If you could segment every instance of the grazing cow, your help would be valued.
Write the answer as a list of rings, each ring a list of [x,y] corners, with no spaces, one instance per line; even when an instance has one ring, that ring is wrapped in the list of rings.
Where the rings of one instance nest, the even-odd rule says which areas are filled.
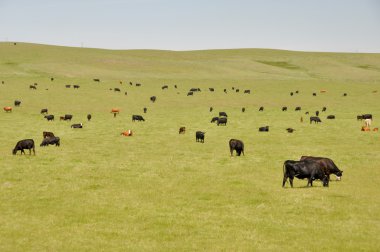
[[[198,131],[196,133],[196,142],[200,142],[204,143],[204,139],[205,133],[206,132]]]
[[[240,154],[242,153],[244,157],[244,143],[240,140],[235,139],[231,139],[230,138],[229,143],[230,153],[232,157],[234,149],[236,151],[236,155],[238,156],[242,155]]]
[[[147,108],[145,106],[143,109],[144,114],[145,113],[147,113]]]
[[[288,128],[286,129],[288,133],[292,133],[296,130],[292,128]]]
[[[175,86],[173,87],[177,89],[177,85],[173,85]]]
[[[287,111],[287,107],[285,105],[283,108],[282,106],[282,111]]]
[[[53,132],[49,132],[43,131],[43,138],[52,137],[54,137],[54,133]]]
[[[227,93],[227,89],[224,89],[224,93]]]
[[[54,78],[52,77],[49,79],[52,81],[54,81]]]
[[[47,137],[46,139],[45,137],[40,145],[42,148],[42,146],[55,145],[58,147],[60,146],[60,138],[58,137]]]
[[[29,88],[31,89],[35,89],[36,90],[37,89],[36,86],[32,85],[30,85]]]
[[[73,124],[72,123],[71,128],[83,128],[83,124],[81,123],[77,124]]]
[[[152,100],[153,104],[156,100],[156,96],[151,96],[150,99],[151,102]]]
[[[133,123],[135,120],[140,121],[145,121],[143,117],[140,115],[132,115],[132,119]]]
[[[318,94],[314,93],[311,95],[315,96]]]
[[[212,112],[213,111],[213,107],[210,107],[209,110],[209,112]]]
[[[131,82],[128,83],[132,86],[134,84]]]
[[[114,88],[114,92],[120,92],[120,89],[118,88]]]
[[[328,109],[325,107],[324,107],[322,108],[322,112],[324,112]]]
[[[236,89],[237,94],[240,90],[238,89]]]
[[[236,88],[232,87],[232,91],[233,90]]]
[[[305,115],[308,115],[310,113],[307,111],[306,110]]]
[[[47,121],[54,121],[54,115],[46,115],[43,117],[47,119]]]
[[[132,130],[128,130],[123,132],[122,131],[121,135],[126,136],[132,136],[133,134]]]
[[[226,113],[227,112],[219,112],[219,116],[223,116],[228,117]]]
[[[372,114],[363,114],[362,117],[362,119],[373,119]]]
[[[301,111],[301,107],[299,106],[298,105],[295,109],[295,111]]]
[[[3,108],[5,112],[12,112],[12,108],[13,107],[7,106]]]
[[[259,132],[269,132],[269,126],[265,126],[263,127],[259,127]]]
[[[168,89],[168,85],[164,85],[163,87],[162,85],[162,90],[167,89]]]
[[[187,94],[187,96],[193,96],[193,92],[191,91],[190,90]]]
[[[66,120],[64,121],[68,120],[71,121],[71,120],[73,116],[69,114],[64,115],[66,116],[62,116],[61,115],[60,120]]]
[[[185,134],[186,128],[184,127],[180,127],[179,130],[179,134]]]
[[[316,116],[319,116],[319,111],[318,110],[315,112]]]
[[[225,125],[226,127],[227,121],[227,117],[221,117],[219,118],[218,118],[217,122],[217,126],[221,125]]]
[[[378,128],[374,128],[373,131],[378,132]]]
[[[89,113],[87,116],[88,121],[90,121],[92,117],[91,113],[90,115]]]
[[[249,94],[250,94],[250,90],[244,90],[244,93]]]
[[[138,87],[140,87],[142,85],[139,83],[134,84]]]
[[[45,109],[41,109],[40,113],[43,114],[47,114],[48,113],[48,109],[46,107]]]
[[[20,106],[21,102],[22,101],[16,100],[15,99],[14,104],[16,107]]]
[[[70,85],[65,85],[66,88],[70,88],[72,86]]]
[[[369,128],[371,126],[372,120],[368,118],[369,119],[365,119],[365,126]]]
[[[100,82],[100,79],[93,79],[93,81],[98,82]]]
[[[363,126],[362,125],[361,131],[371,131],[369,127]]]
[[[259,111],[264,111],[264,107],[262,105],[259,109]]]
[[[217,122],[219,118],[220,117],[213,117],[211,121],[211,123]]]
[[[245,111],[245,107],[243,107],[242,110],[243,114]]]
[[[214,92],[214,88],[209,88],[209,91]]]
[[[329,115],[328,114],[327,119],[335,119],[335,115]]]
[[[125,95],[127,95],[127,91],[125,91]]]
[[[313,180],[319,179],[322,180],[323,186],[326,187],[328,186],[329,182],[327,175],[325,174],[323,170],[317,162],[307,160],[301,161],[286,160],[283,165],[283,172],[284,176],[282,186],[283,188],[289,177],[290,186],[293,187],[293,181],[294,177],[299,179],[303,179],[307,178],[308,180],[307,186],[312,186]]]
[[[347,96],[347,93],[344,93],[343,95],[344,97]]]
[[[293,92],[290,92],[290,96],[293,96]]]
[[[316,162],[320,165],[324,172],[327,176],[328,180],[330,180],[330,174],[334,174],[337,176],[337,180],[341,180],[342,174],[344,172],[340,170],[331,159],[323,157],[303,156],[301,156],[300,161],[312,161]]]
[[[111,113],[119,113],[120,111],[120,109],[116,108],[112,108]]]
[[[201,91],[200,88],[192,88],[188,91],[192,92],[196,92]]]
[[[297,90],[294,92],[298,94],[300,92]]]
[[[13,155],[16,155],[17,151],[21,150],[21,156],[24,152],[25,155],[24,149],[28,149],[29,151],[30,156],[32,150],[35,156],[35,147],[34,140],[32,139],[25,139],[23,140],[18,141],[14,149],[13,150]]]
[[[317,123],[322,122],[319,117],[315,116],[317,117],[312,117],[314,116],[310,117],[310,124],[313,122]]]
[[[73,85],[74,90],[75,89],[79,89],[80,86],[78,85]]]

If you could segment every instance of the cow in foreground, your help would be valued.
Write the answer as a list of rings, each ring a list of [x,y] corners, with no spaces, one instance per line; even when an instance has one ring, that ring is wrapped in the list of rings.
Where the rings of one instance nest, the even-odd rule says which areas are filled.
[[[204,143],[204,139],[205,133],[206,132],[198,131],[196,133],[196,142],[199,142]]]
[[[32,150],[35,156],[35,147],[34,140],[32,139],[25,139],[23,140],[18,141],[14,149],[13,150],[13,155],[16,155],[17,151],[21,150],[21,156],[24,152],[25,155],[24,149],[28,149],[29,151],[30,156]]]
[[[342,175],[343,171],[340,170],[331,159],[323,157],[303,156],[300,159],[300,161],[313,161],[318,163],[322,168],[324,172],[327,176],[330,181],[330,174],[334,174],[337,176],[337,180],[341,180]]]
[[[231,139],[230,138],[229,145],[231,156],[233,156],[233,152],[234,150],[236,151],[236,155],[239,156],[241,155],[241,152],[244,156],[244,143],[240,140],[235,139]]]
[[[283,188],[289,177],[290,186],[293,187],[293,181],[294,177],[299,179],[303,179],[307,178],[308,180],[307,186],[311,186],[314,180],[318,179],[322,181],[324,187],[328,187],[329,181],[327,176],[323,170],[317,162],[306,160],[302,161],[286,160],[283,165],[283,176],[284,174],[282,186]]]
[[[41,147],[51,145],[56,145],[54,146],[59,147],[60,145],[60,138],[58,137],[54,137],[54,136],[52,137],[48,137],[43,139],[42,143],[40,145]]]

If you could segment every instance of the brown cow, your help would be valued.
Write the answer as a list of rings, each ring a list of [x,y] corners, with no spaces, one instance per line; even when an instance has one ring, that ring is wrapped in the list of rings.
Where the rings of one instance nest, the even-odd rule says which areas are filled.
[[[4,111],[7,112],[12,112],[12,107],[8,106],[6,106],[5,108],[4,106]]]
[[[44,131],[43,134],[43,138],[51,137],[55,137],[54,136],[53,132],[48,132]]]
[[[132,134],[132,130],[129,130],[122,132],[121,135],[126,136],[132,136],[133,132]]]
[[[365,126],[362,126],[361,131],[370,131],[370,128]]]
[[[116,108],[112,108],[111,113],[119,113],[120,111],[120,109]]]
[[[375,128],[372,130],[378,132],[378,128]]]
[[[184,127],[180,127],[179,130],[179,134],[185,134],[186,128]]]

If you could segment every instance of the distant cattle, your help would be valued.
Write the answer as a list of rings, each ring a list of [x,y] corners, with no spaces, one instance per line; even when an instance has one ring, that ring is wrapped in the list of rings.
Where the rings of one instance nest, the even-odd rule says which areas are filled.
[[[361,131],[371,131],[369,127],[363,126],[362,125]]]
[[[49,79],[52,81],[54,81],[54,78],[52,77]]]
[[[250,94],[250,90],[244,90],[244,93],[249,94]]]
[[[227,117],[227,116],[226,112],[219,112],[219,116],[223,116]]]
[[[295,109],[295,111],[301,111],[301,107],[299,106],[298,105]]]
[[[233,90],[236,88],[234,87],[230,88]]]
[[[227,93],[227,89],[224,89],[224,93]]]
[[[93,80],[93,81],[98,82],[100,82],[100,79],[96,79],[98,78],[94,79]]]
[[[65,85],[66,88],[70,88],[72,86],[70,85]]]
[[[240,90],[238,89],[236,89],[237,94]]]
[[[287,107],[285,105],[283,108],[282,106],[282,111],[287,111]]]
[[[120,109],[116,108],[112,108],[111,111],[111,113],[119,113],[120,111]]]
[[[37,89],[36,86],[32,85],[30,85],[29,88],[31,89],[35,89],[36,90]]]
[[[213,117],[211,121],[211,123],[217,122],[219,118],[220,117]]]
[[[245,111],[245,107],[243,107],[242,110],[243,114]]]
[[[269,126],[265,126],[263,127],[259,127],[259,132],[269,132]]]
[[[132,136],[133,134],[132,130],[128,130],[123,132],[122,131],[121,135],[126,136]]]
[[[150,99],[151,102],[152,100],[153,104],[156,100],[156,96],[151,96]]]
[[[209,91],[214,92],[214,88],[209,88]]]
[[[212,112],[213,111],[213,107],[210,107],[209,110],[209,112]]]
[[[136,83],[135,86],[140,87],[141,85],[141,83]]]
[[[227,121],[227,117],[219,117],[217,121],[217,125],[219,126],[220,125],[225,125],[226,127]]]
[[[310,113],[307,111],[306,110],[305,115],[308,115]]]
[[[300,161],[305,161],[305,160],[309,161],[313,161],[318,163],[323,170],[323,171],[327,176],[328,180],[330,180],[330,175],[333,174],[338,177],[336,178],[339,180],[341,180],[342,175],[343,171],[340,170],[333,161],[329,158],[321,157],[305,156],[301,156]]]
[[[311,95],[315,96],[318,94],[314,93]]]
[[[126,90],[125,93],[126,96],[128,94]]]
[[[193,92],[199,92],[202,90],[199,88],[192,88],[188,91]]]
[[[320,93],[326,93],[328,91],[326,90],[320,90]]]
[[[319,111],[317,111],[315,112],[316,116],[319,116]]]
[[[42,146],[55,145],[58,147],[60,146],[60,138],[58,137],[47,137],[46,139],[45,137],[40,145],[42,148]]]
[[[5,112],[12,112],[12,108],[13,107],[7,106],[3,108]]]
[[[48,109],[46,107],[45,109],[41,109],[40,113],[43,114],[47,114],[48,113]]]
[[[335,119],[335,115],[329,115],[328,114],[327,119]]]
[[[363,114],[362,117],[362,119],[373,119],[373,118],[372,114]]]
[[[293,96],[293,92],[290,92],[290,96]]]
[[[25,155],[24,149],[28,149],[29,151],[30,156],[32,150],[35,156],[35,147],[34,140],[32,139],[25,139],[23,140],[18,141],[15,147],[12,152],[14,156],[15,154],[16,156],[17,151],[21,150],[21,156],[24,152]]]
[[[347,96],[347,93],[344,93],[343,96]]]
[[[378,132],[379,129],[378,128],[374,128],[373,131]]]
[[[175,86],[173,87],[177,89],[177,85],[173,85]]]
[[[52,137],[54,137],[54,133],[52,132],[48,132],[44,131],[43,134],[43,138]]]
[[[259,109],[259,111],[264,111],[264,107],[262,105]]]
[[[296,130],[292,128],[288,128],[286,129],[288,133],[292,133]]]
[[[64,121],[68,120],[71,121],[71,120],[73,116],[69,114],[64,115],[66,116],[62,116],[61,115],[60,120],[66,120]]]
[[[144,114],[145,113],[147,113],[147,108],[145,106],[143,109]]]
[[[324,107],[322,108],[322,112],[324,112],[328,109],[325,107]]]
[[[118,88],[114,88],[115,93],[116,92],[120,92],[121,90]]]
[[[198,131],[196,133],[196,142],[199,142],[204,143],[204,139],[205,133],[206,132]]]
[[[14,104],[16,107],[20,106],[21,102],[22,101],[16,100],[15,99]]]
[[[133,122],[137,120],[138,121],[145,121],[143,117],[140,115],[132,115],[132,120]]]
[[[78,85],[73,85],[74,90],[75,89],[79,89],[81,87]]]
[[[83,124],[81,123],[77,123],[79,124],[73,124],[72,123],[71,128],[83,128]]]
[[[294,92],[298,94],[300,92],[297,90]]]
[[[46,115],[43,117],[47,119],[47,121],[54,121],[54,115]]]
[[[179,130],[179,134],[185,134],[186,128],[184,127],[180,127]]]
[[[3,82],[2,80],[2,84],[5,84],[4,80]]]
[[[315,116],[316,117],[311,116],[313,117],[310,117],[310,125],[313,121],[314,123],[318,123],[322,122],[319,117]]]
[[[89,113],[87,116],[88,121],[90,121],[92,117],[91,113],[90,115]]]
[[[294,177],[301,179],[308,179],[307,186],[312,186],[313,180],[320,179],[322,182],[324,187],[327,187],[329,183],[328,177],[318,163],[311,161],[306,160],[304,161],[300,161],[286,160],[283,165],[283,180],[282,187],[284,187],[289,177],[290,184],[293,188],[293,181]]]
[[[229,142],[229,147],[231,156],[233,156],[233,152],[234,150],[236,151],[236,155],[239,156],[241,155],[241,152],[244,156],[244,143],[240,140],[234,139],[230,139]]]
[[[128,83],[132,86],[134,84],[131,82]]]
[[[191,91],[190,90],[187,94],[187,96],[193,96],[193,92]]]
[[[168,85],[164,85],[163,87],[162,85],[162,90],[167,89],[168,89]]]

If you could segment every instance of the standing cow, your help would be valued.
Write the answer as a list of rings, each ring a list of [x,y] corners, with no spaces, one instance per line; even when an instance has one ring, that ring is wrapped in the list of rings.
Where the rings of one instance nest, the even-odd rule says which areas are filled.
[[[329,182],[328,178],[319,164],[313,161],[306,160],[302,161],[286,160],[283,165],[283,180],[282,187],[284,187],[287,180],[289,177],[290,184],[293,188],[293,181],[294,177],[299,179],[303,179],[307,178],[308,180],[307,186],[312,186],[313,180],[320,179],[322,182],[324,187],[328,186]]]
[[[28,149],[29,151],[30,156],[32,150],[35,156],[35,147],[34,140],[32,139],[25,139],[23,140],[18,141],[15,147],[12,152],[14,156],[15,154],[16,156],[17,151],[21,150],[21,156],[24,152],[25,155],[24,149]]]
[[[235,139],[231,139],[230,138],[229,145],[231,156],[233,156],[233,152],[234,150],[236,151],[236,155],[239,156],[241,155],[241,152],[244,156],[244,143],[240,140]]]
[[[196,133],[196,142],[199,142],[204,143],[204,139],[205,133],[206,132],[198,131]]]

